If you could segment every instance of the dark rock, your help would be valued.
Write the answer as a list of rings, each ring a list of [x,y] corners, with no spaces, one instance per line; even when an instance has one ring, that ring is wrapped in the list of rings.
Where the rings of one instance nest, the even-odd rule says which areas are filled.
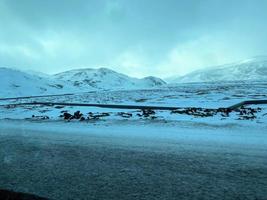
[[[66,106],[55,106],[56,109],[61,109],[65,107]]]
[[[144,102],[148,100],[149,99],[140,98],[142,99],[136,99],[135,102]]]
[[[81,118],[83,114],[79,111],[76,111],[73,116],[74,116],[75,119],[80,119]]]
[[[49,117],[44,115],[45,116],[38,116],[32,115],[33,120],[34,119],[43,120],[49,119]]]
[[[155,116],[151,116],[152,121],[153,120],[158,118]]]
[[[65,120],[69,120],[72,116],[72,115],[66,112],[66,113],[63,114],[63,116]]]
[[[129,118],[133,116],[133,114],[132,113],[120,112],[119,111],[118,115],[125,118]]]
[[[155,115],[155,111],[150,109],[142,109],[141,112],[142,110],[142,114],[140,114],[144,117],[148,117],[152,115]]]
[[[110,116],[110,113],[104,113],[106,112],[102,113],[95,113],[97,114],[90,112],[88,113],[89,117],[88,115],[87,119],[92,120],[90,119],[97,120],[101,118],[101,117],[105,117]]]
[[[64,111],[60,111],[60,113],[65,113],[69,111],[66,110],[62,110]]]

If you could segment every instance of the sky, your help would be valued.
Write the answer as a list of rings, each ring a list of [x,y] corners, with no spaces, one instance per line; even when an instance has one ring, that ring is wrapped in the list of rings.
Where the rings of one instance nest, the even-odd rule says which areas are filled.
[[[142,77],[151,75],[164,78],[169,76],[182,75],[202,68],[229,63],[261,55],[267,55],[267,0],[0,0],[0,67],[9,67],[24,70],[32,70],[50,74],[56,73],[72,69],[106,67],[131,76]]]

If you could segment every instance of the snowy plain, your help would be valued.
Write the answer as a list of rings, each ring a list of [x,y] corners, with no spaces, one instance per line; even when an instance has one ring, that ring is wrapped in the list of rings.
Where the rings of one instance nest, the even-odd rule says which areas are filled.
[[[242,82],[182,84],[143,90],[97,91],[82,92],[70,95],[2,100],[0,102],[0,184],[2,188],[31,193],[53,199],[185,199],[267,199],[267,105],[247,106],[254,108],[261,108],[254,119],[245,120],[240,118],[239,112],[233,112],[228,116],[224,116],[219,113],[213,116],[203,117],[191,115],[172,113],[168,111],[159,111],[147,116],[139,115],[141,110],[123,110],[92,107],[50,106],[27,105],[19,106],[6,106],[4,105],[38,101],[43,102],[91,103],[168,106],[214,108],[227,107],[245,100],[267,99],[267,82],[261,81]],[[72,114],[78,110],[86,116],[90,112],[92,116],[99,115],[101,116],[82,121],[77,119],[65,120],[59,116],[66,111]]]
[[[159,111],[155,110],[155,114],[144,118],[139,116],[140,110],[129,110],[91,107],[67,106],[24,105],[12,106],[4,106],[10,104],[28,103],[35,102],[68,103],[83,103],[106,104],[131,105],[166,106],[181,107],[211,108],[212,109],[228,107],[246,100],[261,100],[267,98],[267,82],[263,81],[238,81],[238,82],[204,83],[181,84],[164,86],[152,89],[126,90],[114,90],[98,91],[80,92],[75,94],[54,96],[30,98],[9,99],[0,101],[0,119],[38,119],[38,116],[47,116],[51,120],[63,120],[59,117],[64,112],[68,112],[72,114],[76,111],[80,111],[86,118],[90,112],[93,116],[105,113],[107,115],[99,117],[99,120],[123,120],[127,119],[129,121],[133,120],[146,119],[167,120],[197,122],[214,123],[235,123],[239,124],[246,123],[250,124],[257,123],[266,123],[267,119],[266,109],[266,105],[252,105],[247,107],[255,108],[259,107],[261,110],[257,112],[255,120],[240,120],[239,112],[231,112],[228,118],[219,114],[206,117],[201,117],[192,115],[180,114],[175,114],[169,111]],[[131,117],[123,117],[121,113],[131,115]],[[33,115],[37,117],[32,118]]]

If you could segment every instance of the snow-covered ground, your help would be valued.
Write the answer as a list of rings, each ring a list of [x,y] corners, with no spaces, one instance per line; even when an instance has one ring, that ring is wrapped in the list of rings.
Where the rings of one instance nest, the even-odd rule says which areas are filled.
[[[209,108],[214,108],[227,107],[245,100],[267,99],[267,82],[251,82],[234,82],[214,83],[192,84],[183,84],[163,87],[158,89],[110,91],[97,91],[67,95],[44,97],[22,99],[0,100],[0,119],[27,119],[37,120],[43,117],[52,120],[64,120],[60,116],[67,112],[73,115],[75,111],[80,111],[86,119],[89,115],[93,118],[98,115],[99,120],[137,120],[141,119],[146,120],[185,121],[211,123],[235,123],[239,124],[246,123],[250,124],[255,123],[266,123],[267,119],[267,114],[266,105],[248,106],[257,109],[254,120],[240,120],[240,111],[230,113],[228,117],[221,113],[210,116],[202,117],[198,115],[190,115],[179,112],[174,113],[170,111],[159,111],[155,110],[155,113],[151,113],[145,118],[141,110],[125,110],[90,107],[53,106],[26,105],[22,106],[3,106],[8,104],[27,103],[37,101],[37,102],[80,103],[124,104],[131,105],[148,105],[163,106],[186,107]]]
[[[0,188],[30,193],[54,199],[178,199],[265,199],[267,195],[267,105],[254,105],[229,113],[229,116],[219,112],[209,116],[203,115],[204,110],[197,110],[192,114],[184,113],[182,108],[175,111],[157,111],[125,110],[91,107],[22,105],[12,106],[10,104],[24,103],[37,101],[42,102],[92,103],[115,104],[146,105],[213,108],[227,107],[245,100],[267,99],[267,82],[251,82],[235,82],[192,84],[186,84],[167,86],[155,89],[135,90],[81,92],[76,94],[33,98],[0,100]],[[65,113],[73,114],[78,111],[83,114],[85,120],[78,119],[66,120],[59,116]],[[252,110],[256,110],[252,114],[242,113]]]

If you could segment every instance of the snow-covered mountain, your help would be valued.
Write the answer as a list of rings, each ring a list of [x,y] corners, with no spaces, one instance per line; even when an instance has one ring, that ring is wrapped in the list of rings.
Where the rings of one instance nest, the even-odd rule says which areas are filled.
[[[0,68],[0,98],[10,97],[25,96],[39,95],[52,94],[60,94],[80,92],[85,92],[89,91],[102,89],[106,90],[127,89],[142,89],[155,87],[165,85],[166,83],[160,79],[155,77],[148,77],[141,79],[133,78],[116,72],[105,68],[95,69],[84,69],[74,70],[63,72],[59,74],[53,75],[48,75],[40,73],[38,76],[38,72],[25,72],[13,69],[7,68]]]
[[[54,75],[55,80],[62,80],[71,83],[75,86],[81,88],[104,89],[133,89],[148,88],[165,85],[166,83],[162,80],[158,78],[152,76],[143,78],[142,79],[134,78],[128,76],[114,71],[106,68],[92,69],[88,68],[86,69],[82,69],[72,70],[61,73]]]
[[[64,92],[69,90],[71,86],[69,86],[64,82],[60,81],[56,81],[51,78],[38,76],[17,70],[12,69],[8,68],[0,68],[0,85],[1,83],[0,92],[0,98],[10,97],[17,96],[28,96],[32,95],[51,94],[55,94]]]
[[[263,56],[261,57],[257,57],[239,62],[235,63],[218,66],[211,67],[204,69],[195,71],[191,73],[176,78],[166,79],[168,83],[180,83],[199,82],[203,82],[224,81],[228,81],[251,80],[267,80],[267,57]]]

